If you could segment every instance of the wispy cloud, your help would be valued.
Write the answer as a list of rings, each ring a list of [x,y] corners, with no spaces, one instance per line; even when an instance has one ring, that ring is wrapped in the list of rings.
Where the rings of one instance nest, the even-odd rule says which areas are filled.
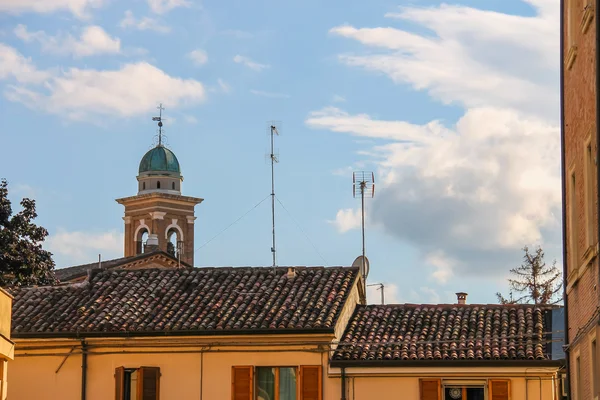
[[[124,18],[120,22],[120,27],[125,28],[134,28],[138,30],[143,31],[149,30],[154,31],[161,33],[166,33],[170,32],[171,28],[160,21],[154,18],[148,17],[137,18],[134,16],[132,11],[128,10],[125,13]]]
[[[264,97],[286,99],[291,97],[290,95],[282,93],[269,92],[257,90],[250,90],[251,93],[255,95]]]
[[[163,14],[175,8],[182,7],[190,7],[192,2],[185,0],[147,0],[149,6],[152,12],[159,14]]]
[[[333,102],[346,102],[346,98],[340,95],[336,94],[332,97]]]
[[[75,16],[82,19],[86,19],[90,17],[90,10],[92,9],[100,7],[107,2],[103,0],[15,0],[2,0],[0,3],[0,12],[6,12],[18,14],[30,12],[41,13],[50,13],[63,10],[69,11]]]
[[[20,39],[28,43],[33,42],[38,42],[41,46],[43,51],[58,54],[69,54],[75,57],[83,57],[104,54],[117,54],[121,52],[121,46],[120,39],[111,36],[102,28],[98,26],[89,26],[83,29],[78,39],[69,34],[59,34],[55,36],[50,35],[43,31],[30,32],[25,25],[19,24],[14,31],[15,35]]]
[[[200,49],[196,49],[188,53],[187,57],[192,60],[193,64],[197,66],[201,66],[207,63],[208,61],[208,56],[205,50]]]
[[[253,70],[257,71],[261,71],[265,69],[270,68],[270,65],[258,63],[247,57],[239,55],[235,55],[233,59],[235,63],[241,64]]]

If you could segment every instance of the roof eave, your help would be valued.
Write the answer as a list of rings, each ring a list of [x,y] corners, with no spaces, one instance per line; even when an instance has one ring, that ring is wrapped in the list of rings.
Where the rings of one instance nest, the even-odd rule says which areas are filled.
[[[105,337],[126,337],[130,338],[139,337],[155,337],[178,336],[218,336],[241,335],[277,335],[320,334],[334,334],[334,328],[306,328],[304,329],[256,329],[234,330],[192,330],[170,331],[142,331],[112,332],[12,332],[11,337],[14,339],[49,339],[53,338],[70,339],[79,339]]]
[[[471,367],[475,368],[482,367],[560,367],[564,365],[564,360],[549,360],[544,360],[331,360],[331,367],[343,368],[358,367],[410,367],[414,368],[421,367]]]

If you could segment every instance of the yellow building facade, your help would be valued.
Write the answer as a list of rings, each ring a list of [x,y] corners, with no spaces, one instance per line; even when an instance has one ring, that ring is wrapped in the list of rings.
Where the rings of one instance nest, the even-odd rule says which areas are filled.
[[[14,358],[14,344],[11,340],[11,320],[12,296],[4,290],[0,288],[0,399],[3,400],[7,399],[8,381],[8,362]]]

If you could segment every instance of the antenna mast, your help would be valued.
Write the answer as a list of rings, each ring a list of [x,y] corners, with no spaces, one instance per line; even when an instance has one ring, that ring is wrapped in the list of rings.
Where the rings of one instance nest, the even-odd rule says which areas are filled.
[[[158,146],[162,146],[162,125],[163,127],[162,118],[162,112],[165,108],[161,105],[163,104],[161,102],[160,105],[156,108],[159,109],[159,116],[157,117],[153,117],[152,120],[154,121],[158,121],[159,132],[158,139]]]
[[[276,246],[275,223],[275,192],[274,169],[274,164],[280,162],[274,152],[274,136],[279,134],[277,129],[275,125],[271,123],[270,128],[270,141],[271,149],[270,153],[271,165],[271,183],[272,189],[271,193],[272,207],[272,245],[271,249],[272,255],[272,265],[274,269],[276,266]]]
[[[362,271],[361,271],[366,282],[368,271],[366,270],[365,247],[365,196],[374,197],[375,184],[373,172],[360,171],[353,173],[353,195],[355,199],[359,195],[361,199],[361,217],[362,239]]]

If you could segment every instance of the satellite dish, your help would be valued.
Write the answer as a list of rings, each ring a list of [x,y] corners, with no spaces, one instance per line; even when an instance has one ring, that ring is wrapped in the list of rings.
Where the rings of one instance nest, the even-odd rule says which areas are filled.
[[[365,279],[368,275],[370,268],[369,260],[365,255],[364,260],[364,271],[363,268],[363,257],[362,255],[357,257],[354,261],[352,265],[352,267],[358,267],[362,274]]]

